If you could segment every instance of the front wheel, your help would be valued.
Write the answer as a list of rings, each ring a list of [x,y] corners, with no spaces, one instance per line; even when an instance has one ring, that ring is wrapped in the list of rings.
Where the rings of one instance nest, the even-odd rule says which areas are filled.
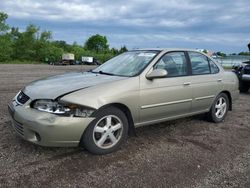
[[[128,134],[128,121],[125,114],[119,109],[114,107],[110,107],[102,110],[96,114],[96,119],[92,121],[85,131],[82,137],[81,144],[81,146],[85,147],[88,151],[94,154],[107,154],[116,151],[126,139]]]
[[[220,93],[216,98],[208,114],[208,120],[217,123],[222,122],[224,120],[229,108],[229,101],[228,96],[224,93]]]

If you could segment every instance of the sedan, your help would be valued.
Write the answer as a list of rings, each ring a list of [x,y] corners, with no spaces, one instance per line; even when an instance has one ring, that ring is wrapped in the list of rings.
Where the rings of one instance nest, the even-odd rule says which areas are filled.
[[[228,110],[232,110],[232,104],[239,96],[238,79],[234,73],[224,71],[220,64],[204,54],[195,50],[183,49],[144,49],[125,52],[115,57],[98,67],[90,71],[69,73],[49,77],[35,81],[24,87],[13,99],[8,106],[15,132],[24,139],[33,143],[44,146],[80,146],[85,148],[93,154],[106,154],[116,151],[127,138],[128,134],[134,131],[136,127],[143,126],[204,113],[209,121],[217,123],[222,122],[227,114]]]

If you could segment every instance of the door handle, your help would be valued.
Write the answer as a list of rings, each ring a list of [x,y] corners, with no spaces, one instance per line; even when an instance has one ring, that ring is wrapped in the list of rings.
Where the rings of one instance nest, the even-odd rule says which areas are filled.
[[[217,82],[222,82],[222,79],[218,79]]]
[[[186,82],[182,84],[185,86],[188,86],[192,83],[190,82]]]

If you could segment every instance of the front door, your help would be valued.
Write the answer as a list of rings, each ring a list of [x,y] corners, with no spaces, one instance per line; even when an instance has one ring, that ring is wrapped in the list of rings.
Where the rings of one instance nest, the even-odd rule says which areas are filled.
[[[188,76],[188,69],[186,57],[184,52],[168,52],[150,69],[165,69],[169,74],[164,78],[160,78],[149,80],[144,77],[140,77],[140,123],[151,123],[155,121],[167,119],[173,117],[177,117],[186,114],[190,113],[191,109],[192,99],[192,89],[190,84],[191,80],[190,76]]]

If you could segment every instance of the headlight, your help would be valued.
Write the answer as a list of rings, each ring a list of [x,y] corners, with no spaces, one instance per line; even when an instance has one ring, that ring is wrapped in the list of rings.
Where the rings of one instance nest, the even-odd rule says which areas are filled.
[[[95,110],[87,107],[81,106],[74,104],[69,104],[59,103],[58,101],[43,99],[42,100],[38,100],[34,101],[31,105],[31,107],[40,111],[56,114],[60,115],[78,117],[89,117],[94,111]]]

